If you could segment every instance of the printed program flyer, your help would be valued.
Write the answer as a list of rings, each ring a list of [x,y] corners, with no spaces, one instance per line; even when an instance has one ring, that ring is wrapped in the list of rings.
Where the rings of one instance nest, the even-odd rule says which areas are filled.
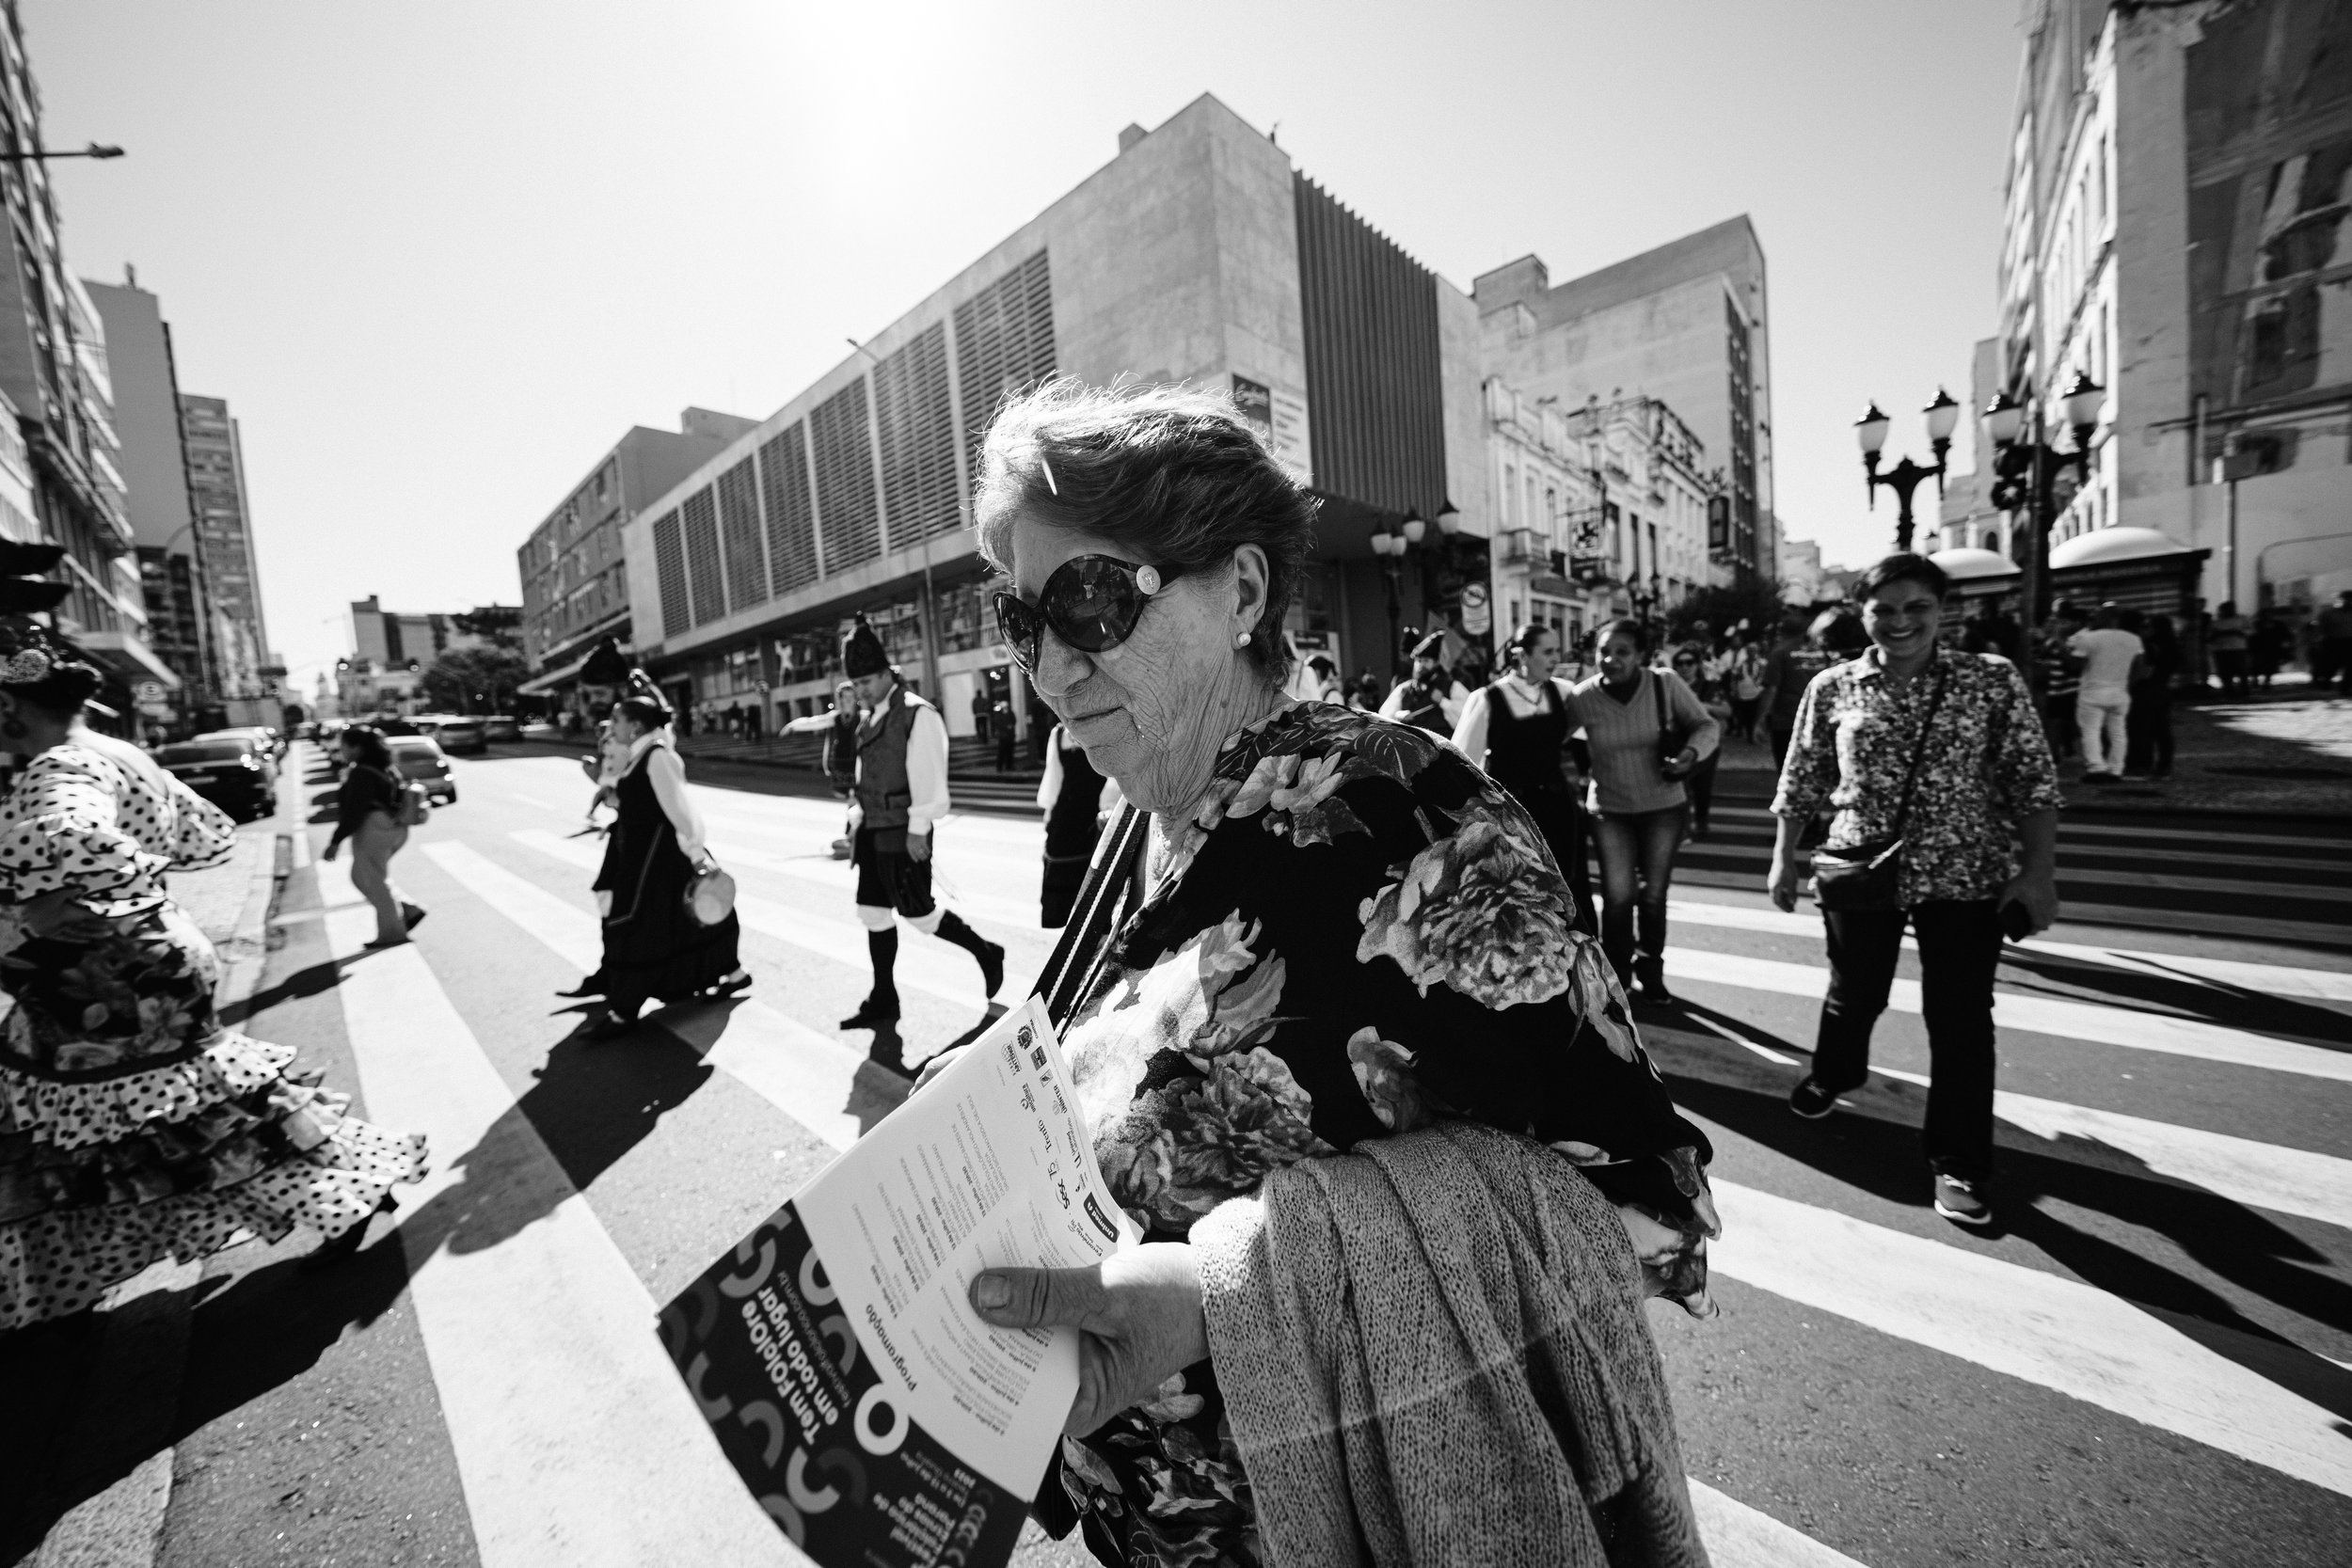
[[[1045,1477],[1078,1383],[1075,1330],[1015,1332],[985,1325],[968,1307],[967,1285],[981,1268],[1007,1265],[1083,1267],[1133,1242],[1133,1229],[1104,1190],[1050,1021],[1034,998],[998,1022],[958,1060],[834,1161],[666,1308],[660,1321],[665,1344],[731,1462],[781,1529],[826,1568],[991,1568],[1009,1558],[1029,1501]]]

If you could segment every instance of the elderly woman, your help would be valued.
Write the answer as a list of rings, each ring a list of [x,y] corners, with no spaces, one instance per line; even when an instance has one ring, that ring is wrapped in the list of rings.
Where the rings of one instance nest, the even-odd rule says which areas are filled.
[[[1872,646],[1860,657],[1817,673],[1804,694],[1772,812],[1779,819],[1768,890],[1781,909],[1793,911],[1799,891],[1798,834],[1824,802],[1836,813],[1815,865],[1831,974],[1811,1069],[1791,1093],[1791,1110],[1809,1120],[1830,1116],[1842,1094],[1867,1081],[1870,1032],[1887,1004],[1907,924],[1915,934],[1932,1068],[1923,1134],[1936,1212],[1958,1224],[1988,1224],[1995,1075],[1994,983],[2004,936],[2043,930],[2056,919],[2055,849],[2061,796],[2048,743],[2021,674],[2007,658],[1939,646],[1947,576],[1931,559],[1904,552],[1879,561],[1854,585]],[[1892,855],[1871,887],[1839,871],[1840,863],[1866,865]]]
[[[1311,499],[1223,399],[1176,388],[1094,390],[1061,382],[1010,403],[988,436],[977,515],[985,552],[1011,579],[995,602],[1006,642],[1073,737],[1127,797],[1044,979],[1105,1179],[1148,1241],[1092,1271],[990,1270],[972,1282],[975,1310],[995,1324],[1082,1326],[1082,1387],[1038,1516],[1114,1564],[1323,1560],[1342,1536],[1457,1560],[1653,1561],[1692,1544],[1670,1413],[1640,1304],[1645,1289],[1707,1315],[1703,1240],[1716,1231],[1705,1137],[1671,1106],[1597,944],[1574,930],[1566,888],[1526,811],[1454,751],[1415,728],[1284,695],[1283,620],[1314,541]],[[1467,1485],[1454,1457],[1487,1455],[1493,1485]],[[1343,1478],[1370,1464],[1388,1478],[1377,1497]]]

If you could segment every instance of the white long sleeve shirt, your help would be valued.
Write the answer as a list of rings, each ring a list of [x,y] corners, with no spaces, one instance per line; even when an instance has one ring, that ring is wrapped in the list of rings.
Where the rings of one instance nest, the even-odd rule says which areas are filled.
[[[705,820],[689,794],[682,762],[670,743],[667,731],[658,731],[639,738],[630,748],[628,765],[633,765],[640,756],[644,756],[644,767],[659,803],[674,828],[679,847],[691,861],[699,858],[707,847]]]

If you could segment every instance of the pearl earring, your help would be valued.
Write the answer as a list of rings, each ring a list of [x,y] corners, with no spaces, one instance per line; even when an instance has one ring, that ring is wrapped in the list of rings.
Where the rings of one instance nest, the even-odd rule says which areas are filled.
[[[1249,645],[1251,639],[1251,634],[1247,631],[1238,634],[1236,645],[1243,647]]]

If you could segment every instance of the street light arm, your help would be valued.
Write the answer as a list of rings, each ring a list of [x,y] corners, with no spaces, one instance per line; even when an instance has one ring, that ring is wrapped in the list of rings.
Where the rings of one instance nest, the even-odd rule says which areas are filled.
[[[108,160],[122,157],[125,150],[119,146],[92,143],[78,150],[35,149],[27,151],[0,152],[0,162],[12,163],[41,162],[68,158],[87,158],[95,160]]]

